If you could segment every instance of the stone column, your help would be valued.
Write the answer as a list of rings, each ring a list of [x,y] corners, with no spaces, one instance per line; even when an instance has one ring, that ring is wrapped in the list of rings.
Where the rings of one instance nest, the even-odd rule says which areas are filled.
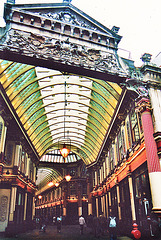
[[[33,196],[33,201],[32,214],[32,221],[34,219],[35,213],[35,196]]]
[[[98,197],[96,197],[96,216],[99,217],[99,213],[98,204]]]
[[[150,183],[152,197],[153,209],[151,209],[155,212],[161,212],[161,198],[160,200],[161,193],[161,189],[160,185],[161,181],[161,171],[159,159],[157,151],[157,146],[153,135],[154,133],[152,118],[151,113],[150,102],[148,98],[146,98],[142,97],[137,103],[137,110],[140,111],[143,128],[145,145],[147,158],[147,162],[149,175]]]
[[[82,200],[81,189],[81,185],[82,184],[78,183],[78,216],[81,216],[82,214]]]
[[[27,192],[25,193],[24,206],[24,222],[26,220],[27,206]]]
[[[131,206],[132,218],[133,222],[136,222],[136,217],[135,204],[134,199],[133,186],[132,177],[130,172],[129,171],[128,176],[129,189],[130,195]]]
[[[11,222],[13,222],[14,216],[14,214],[16,203],[17,187],[18,186],[12,186],[11,197],[10,209],[9,220]]]
[[[110,216],[112,212],[111,205],[111,192],[109,190],[108,194],[109,204],[109,210],[110,214],[109,212]]]
[[[108,218],[108,195],[106,193],[105,197],[106,203],[106,215]]]
[[[105,195],[103,195],[101,199],[102,201],[102,211],[104,216],[106,216],[105,210],[106,212],[105,207]]]
[[[65,184],[63,187],[62,193],[63,201],[63,216],[66,216],[67,212],[66,214],[67,199],[67,183],[63,183]]]
[[[92,195],[90,189],[91,191],[91,184],[92,186],[91,181],[93,180],[89,177],[87,179],[87,189],[88,203],[88,215],[92,214]],[[88,175],[90,176],[92,175]]]
[[[120,200],[120,192],[119,189],[120,191],[119,186],[118,182],[116,186],[117,196],[118,208],[118,212],[119,220],[121,220],[121,213]]]

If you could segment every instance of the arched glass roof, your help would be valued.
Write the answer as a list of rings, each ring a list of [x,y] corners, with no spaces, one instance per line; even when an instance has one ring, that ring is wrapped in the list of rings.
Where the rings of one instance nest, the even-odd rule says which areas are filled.
[[[72,152],[77,154],[85,163],[87,165],[95,161],[100,150],[114,113],[117,107],[122,91],[120,86],[107,80],[107,82],[87,77],[79,76],[71,74],[67,74],[57,71],[9,61],[1,60],[0,63],[0,81],[19,118],[36,150],[40,159],[46,154],[60,148],[64,140],[70,148]],[[70,142],[66,140],[70,138]],[[64,131],[65,133],[65,140],[64,137]]]
[[[63,180],[63,176],[55,169],[48,168],[46,167],[47,168],[42,167],[44,168],[39,168],[37,174],[37,178],[36,183],[38,186],[38,190],[43,191],[41,190],[46,190],[43,188],[48,188],[48,184],[49,182],[53,182],[53,186],[56,182],[59,182]]]
[[[41,157],[40,162],[44,162],[57,163],[71,163],[79,161],[77,160],[81,160],[81,159],[77,154],[70,152],[66,158],[64,159],[59,150],[59,149],[55,150],[54,150],[42,156],[42,159]]]

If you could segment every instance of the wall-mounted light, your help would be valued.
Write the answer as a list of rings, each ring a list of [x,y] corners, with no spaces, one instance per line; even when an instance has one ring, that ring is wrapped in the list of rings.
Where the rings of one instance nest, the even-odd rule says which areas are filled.
[[[49,187],[53,186],[54,184],[51,180],[48,184]]]
[[[66,175],[65,178],[68,183],[71,179],[71,176],[70,175]]]
[[[55,186],[58,187],[59,185],[58,181],[57,183],[56,181]]]
[[[42,195],[40,195],[39,194],[38,199],[42,199]]]

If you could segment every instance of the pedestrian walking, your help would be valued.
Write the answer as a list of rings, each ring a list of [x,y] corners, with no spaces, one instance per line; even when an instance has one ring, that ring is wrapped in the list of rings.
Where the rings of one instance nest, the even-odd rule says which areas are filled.
[[[109,216],[107,220],[107,224],[110,236],[110,240],[117,240],[117,220],[115,216],[111,215],[112,216]]]
[[[100,225],[99,218],[95,216],[93,218],[93,230],[94,236],[98,238],[98,236],[99,238],[101,234]]]
[[[87,228],[88,226],[91,230],[91,234],[93,231],[92,232],[93,228],[93,215],[91,214],[87,216]]]
[[[83,230],[86,223],[84,217],[81,215],[79,218],[80,232],[81,236],[83,234]]]
[[[107,229],[107,221],[103,214],[103,212],[99,217],[99,221],[100,233],[103,237],[105,233],[105,232]]]
[[[57,219],[57,232],[60,233],[61,231],[62,220],[61,216],[58,216]]]

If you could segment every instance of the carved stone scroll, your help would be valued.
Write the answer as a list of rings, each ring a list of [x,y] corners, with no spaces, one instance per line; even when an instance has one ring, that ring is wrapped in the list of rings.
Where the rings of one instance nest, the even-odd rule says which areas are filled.
[[[1,196],[0,203],[0,222],[4,222],[7,218],[7,210],[8,200],[8,196]]]

